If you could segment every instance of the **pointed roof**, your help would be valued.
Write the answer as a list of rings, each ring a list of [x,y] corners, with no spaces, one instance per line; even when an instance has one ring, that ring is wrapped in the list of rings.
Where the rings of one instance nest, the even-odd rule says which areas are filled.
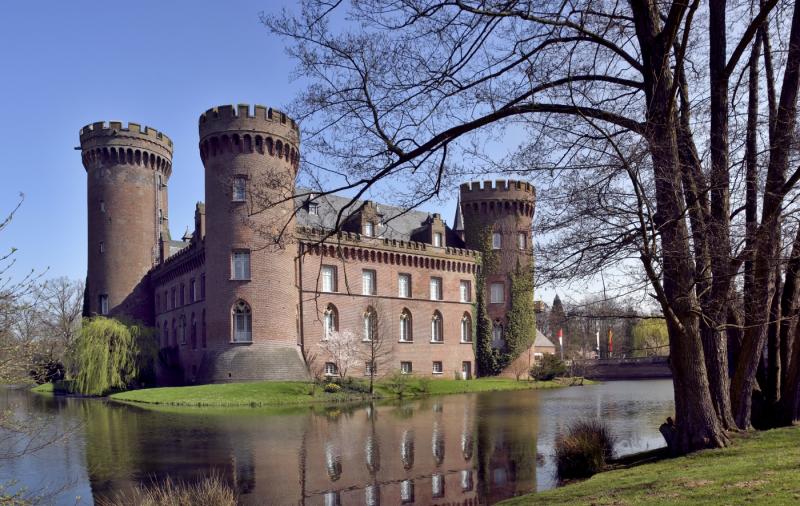
[[[464,231],[463,220],[463,216],[462,211],[460,205],[460,196],[457,201],[453,231]]]
[[[542,333],[537,329],[536,334],[535,340],[533,346],[537,348],[540,347],[555,347],[552,341],[551,341]]]

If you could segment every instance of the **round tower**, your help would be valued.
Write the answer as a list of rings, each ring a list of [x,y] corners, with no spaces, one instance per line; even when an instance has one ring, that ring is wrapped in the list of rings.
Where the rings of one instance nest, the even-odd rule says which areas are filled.
[[[213,108],[202,114],[199,119],[200,151],[205,168],[206,210],[206,256],[208,341],[211,353],[200,373],[205,381],[226,381],[304,377],[305,371],[298,344],[297,317],[298,294],[294,266],[298,246],[294,240],[294,184],[298,166],[300,134],[297,124],[282,112],[261,106],[238,105]]]
[[[464,238],[467,248],[490,251],[490,265],[485,265],[486,273],[486,297],[488,313],[492,321],[505,325],[506,316],[511,304],[511,276],[518,266],[528,270],[532,268],[533,257],[532,242],[532,224],[535,208],[535,188],[527,182],[512,180],[489,181],[465,183],[460,186],[460,205],[464,223]]]
[[[160,232],[167,230],[167,182],[172,170],[173,143],[165,134],[132,122],[125,126],[119,122],[97,122],[80,129],[80,143],[83,164],[87,173],[88,236],[88,270],[85,297],[89,315],[98,314],[124,315],[152,325],[153,309],[145,275],[157,261]]]

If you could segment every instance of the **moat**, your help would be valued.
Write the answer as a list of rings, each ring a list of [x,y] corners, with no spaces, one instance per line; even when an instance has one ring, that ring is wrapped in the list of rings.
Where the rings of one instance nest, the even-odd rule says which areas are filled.
[[[600,417],[608,423],[617,439],[618,456],[664,446],[657,426],[674,411],[671,380],[628,381],[559,389],[451,395],[411,401],[351,406],[321,406],[285,409],[148,409],[101,400],[45,396],[18,389],[0,389],[0,410],[11,409],[20,418],[48,419],[50,431],[69,431],[69,438],[31,455],[2,463],[0,483],[14,480],[31,491],[49,490],[58,504],[91,504],[93,498],[112,496],[137,484],[170,477],[190,481],[214,471],[236,487],[244,504],[419,504],[444,503],[490,504],[515,495],[555,487],[553,443],[558,430],[578,418]],[[0,446],[9,444],[0,433]]]

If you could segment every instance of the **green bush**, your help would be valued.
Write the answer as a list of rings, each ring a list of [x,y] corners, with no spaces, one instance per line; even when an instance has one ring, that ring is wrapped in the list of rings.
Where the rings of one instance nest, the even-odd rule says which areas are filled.
[[[556,437],[555,446],[557,472],[560,479],[584,478],[600,472],[613,454],[614,439],[606,425],[598,420],[581,420],[570,426],[565,433]]]
[[[336,393],[341,392],[342,388],[339,384],[331,382],[324,385],[324,391],[327,393]]]
[[[74,385],[75,392],[86,395],[103,395],[116,390],[124,390],[143,382],[153,381],[154,373],[154,365],[157,354],[157,345],[152,329],[140,325],[103,317],[96,317],[85,320],[77,339],[75,356],[77,369]]]
[[[545,354],[542,358],[542,360],[533,366],[530,371],[530,376],[537,381],[549,381],[557,377],[561,377],[566,375],[567,371],[566,365],[556,355],[550,354]]]
[[[394,373],[385,380],[384,385],[389,392],[402,398],[407,388],[408,390],[409,379],[408,375],[400,373],[399,371]]]
[[[33,356],[29,375],[37,384],[52,383],[65,379],[65,368],[63,364],[56,359],[41,355]]]
[[[431,390],[431,378],[425,377],[420,377],[417,381],[416,388],[417,392],[423,394],[429,394]]]

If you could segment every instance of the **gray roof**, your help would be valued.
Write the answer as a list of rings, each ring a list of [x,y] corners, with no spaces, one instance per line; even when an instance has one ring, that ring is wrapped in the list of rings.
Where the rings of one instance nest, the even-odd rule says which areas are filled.
[[[549,340],[544,334],[537,329],[536,332],[536,336],[533,347],[555,347],[554,343]]]
[[[335,228],[339,211],[349,204],[352,198],[331,194],[317,196],[312,199],[306,195],[314,191],[300,187],[296,193],[307,196],[298,197],[297,205],[299,209],[296,216],[297,225],[301,226],[331,230]],[[384,238],[409,241],[414,231],[421,228],[423,224],[431,215],[426,212],[412,210],[408,211],[401,208],[377,203],[378,212],[382,217],[382,224],[378,226],[375,235]],[[367,201],[358,200],[342,214],[340,226],[344,224],[350,216],[355,215]],[[317,204],[316,214],[309,213],[309,204],[313,204]]]
[[[463,216],[460,203],[460,196],[457,202],[455,214],[454,225],[453,229],[456,231],[464,231],[463,220]]]

